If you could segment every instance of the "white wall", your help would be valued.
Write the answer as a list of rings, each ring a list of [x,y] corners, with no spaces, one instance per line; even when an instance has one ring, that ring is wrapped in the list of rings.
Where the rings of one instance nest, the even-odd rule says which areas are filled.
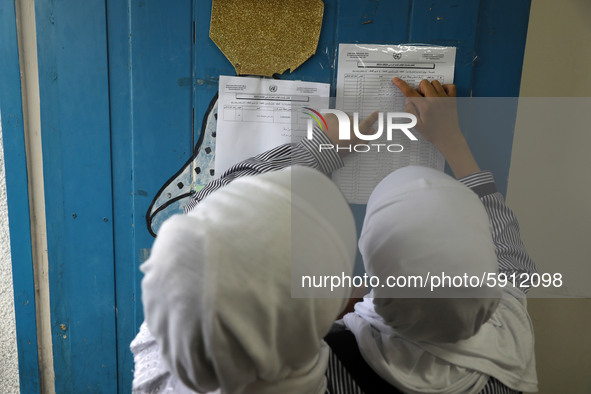
[[[0,393],[19,393],[18,359],[15,326],[12,279],[12,270],[10,250],[8,221],[7,210],[4,156],[2,146],[2,133],[0,124],[0,361],[2,365],[0,368]]]
[[[566,271],[586,273],[586,278],[579,278],[580,282],[590,287],[588,271],[591,266],[591,208],[589,204],[591,193],[591,155],[587,152],[591,146],[591,128],[588,124],[583,127],[561,127],[540,110],[539,117],[547,117],[536,128],[526,127],[522,112],[518,114],[509,179],[507,201],[518,217],[524,242],[541,271],[555,272]],[[532,4],[520,96],[539,97],[591,97],[591,48],[591,0],[532,0]],[[591,393],[591,299],[529,299],[529,310],[535,327],[537,360],[540,393]],[[588,120],[591,113],[590,106],[585,115]]]

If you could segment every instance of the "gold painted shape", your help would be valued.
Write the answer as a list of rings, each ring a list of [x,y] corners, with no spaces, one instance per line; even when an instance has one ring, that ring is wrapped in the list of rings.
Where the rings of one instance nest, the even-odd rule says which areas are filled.
[[[321,0],[213,0],[210,31],[210,37],[233,65],[238,75],[254,75],[271,76],[275,73],[281,74],[288,69],[292,72],[316,52],[323,17],[324,5]]]

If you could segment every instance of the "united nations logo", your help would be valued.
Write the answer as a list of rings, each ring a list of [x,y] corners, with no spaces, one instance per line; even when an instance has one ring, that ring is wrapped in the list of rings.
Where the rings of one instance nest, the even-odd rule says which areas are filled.
[[[393,56],[394,59],[397,60],[401,59],[402,55],[402,53],[395,53]]]
[[[275,84],[269,86],[269,91],[272,92],[276,92],[277,90],[277,85],[273,85]]]

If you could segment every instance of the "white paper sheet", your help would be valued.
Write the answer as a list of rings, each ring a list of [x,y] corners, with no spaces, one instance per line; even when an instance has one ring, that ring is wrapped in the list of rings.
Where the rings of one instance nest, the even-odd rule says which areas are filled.
[[[312,101],[315,106],[321,103],[327,108],[330,91],[330,84],[260,78],[220,76],[215,161],[215,177],[219,178],[224,172],[236,163],[285,143],[296,142],[306,135],[306,122],[292,122],[291,113],[301,113],[297,108],[309,106]],[[319,97],[326,98],[322,101]]]
[[[394,45],[339,44],[337,90],[337,107],[351,115],[357,111],[362,120],[374,111],[395,112],[403,112],[405,97],[392,83],[393,76],[399,77],[416,88],[422,79],[437,80],[444,84],[453,82],[455,55],[456,51],[454,47],[439,47]],[[410,141],[401,133],[395,133],[393,141],[387,141],[385,133],[382,138],[371,143],[398,144],[405,146],[401,153],[380,152],[374,151],[350,154],[344,158],[345,166],[333,173],[333,178],[350,203],[366,204],[372,191],[381,180],[395,169],[410,165],[423,165],[443,170],[445,163],[443,156],[429,143],[423,140],[418,133],[414,132],[419,141]]]

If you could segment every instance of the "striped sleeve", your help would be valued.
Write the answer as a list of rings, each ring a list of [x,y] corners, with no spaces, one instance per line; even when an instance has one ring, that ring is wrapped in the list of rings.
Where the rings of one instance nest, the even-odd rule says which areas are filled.
[[[521,393],[508,387],[498,380],[491,376],[485,386],[478,394],[518,394]]]
[[[347,370],[341,363],[338,357],[333,352],[331,348],[330,353],[329,360],[326,372],[327,386],[327,390],[326,394],[364,394],[364,393]]]
[[[516,274],[518,284],[522,285],[521,290],[526,294],[530,286],[529,277],[521,283],[520,274],[525,273],[529,274],[538,272],[534,263],[527,252],[521,239],[518,221],[512,210],[506,205],[503,197],[496,189],[492,173],[488,171],[481,171],[458,180],[473,190],[480,198],[485,208],[492,226],[493,238],[499,266],[499,272],[508,275]]]
[[[313,131],[313,140],[305,139],[298,143],[291,143],[282,145],[236,164],[229,169],[219,178],[212,181],[192,197],[185,207],[185,213],[191,211],[200,201],[213,192],[240,177],[249,176],[275,171],[294,165],[300,165],[314,168],[328,175],[333,171],[343,166],[343,162],[336,151],[332,149],[319,150],[321,145],[331,145],[331,140],[316,126]]]

